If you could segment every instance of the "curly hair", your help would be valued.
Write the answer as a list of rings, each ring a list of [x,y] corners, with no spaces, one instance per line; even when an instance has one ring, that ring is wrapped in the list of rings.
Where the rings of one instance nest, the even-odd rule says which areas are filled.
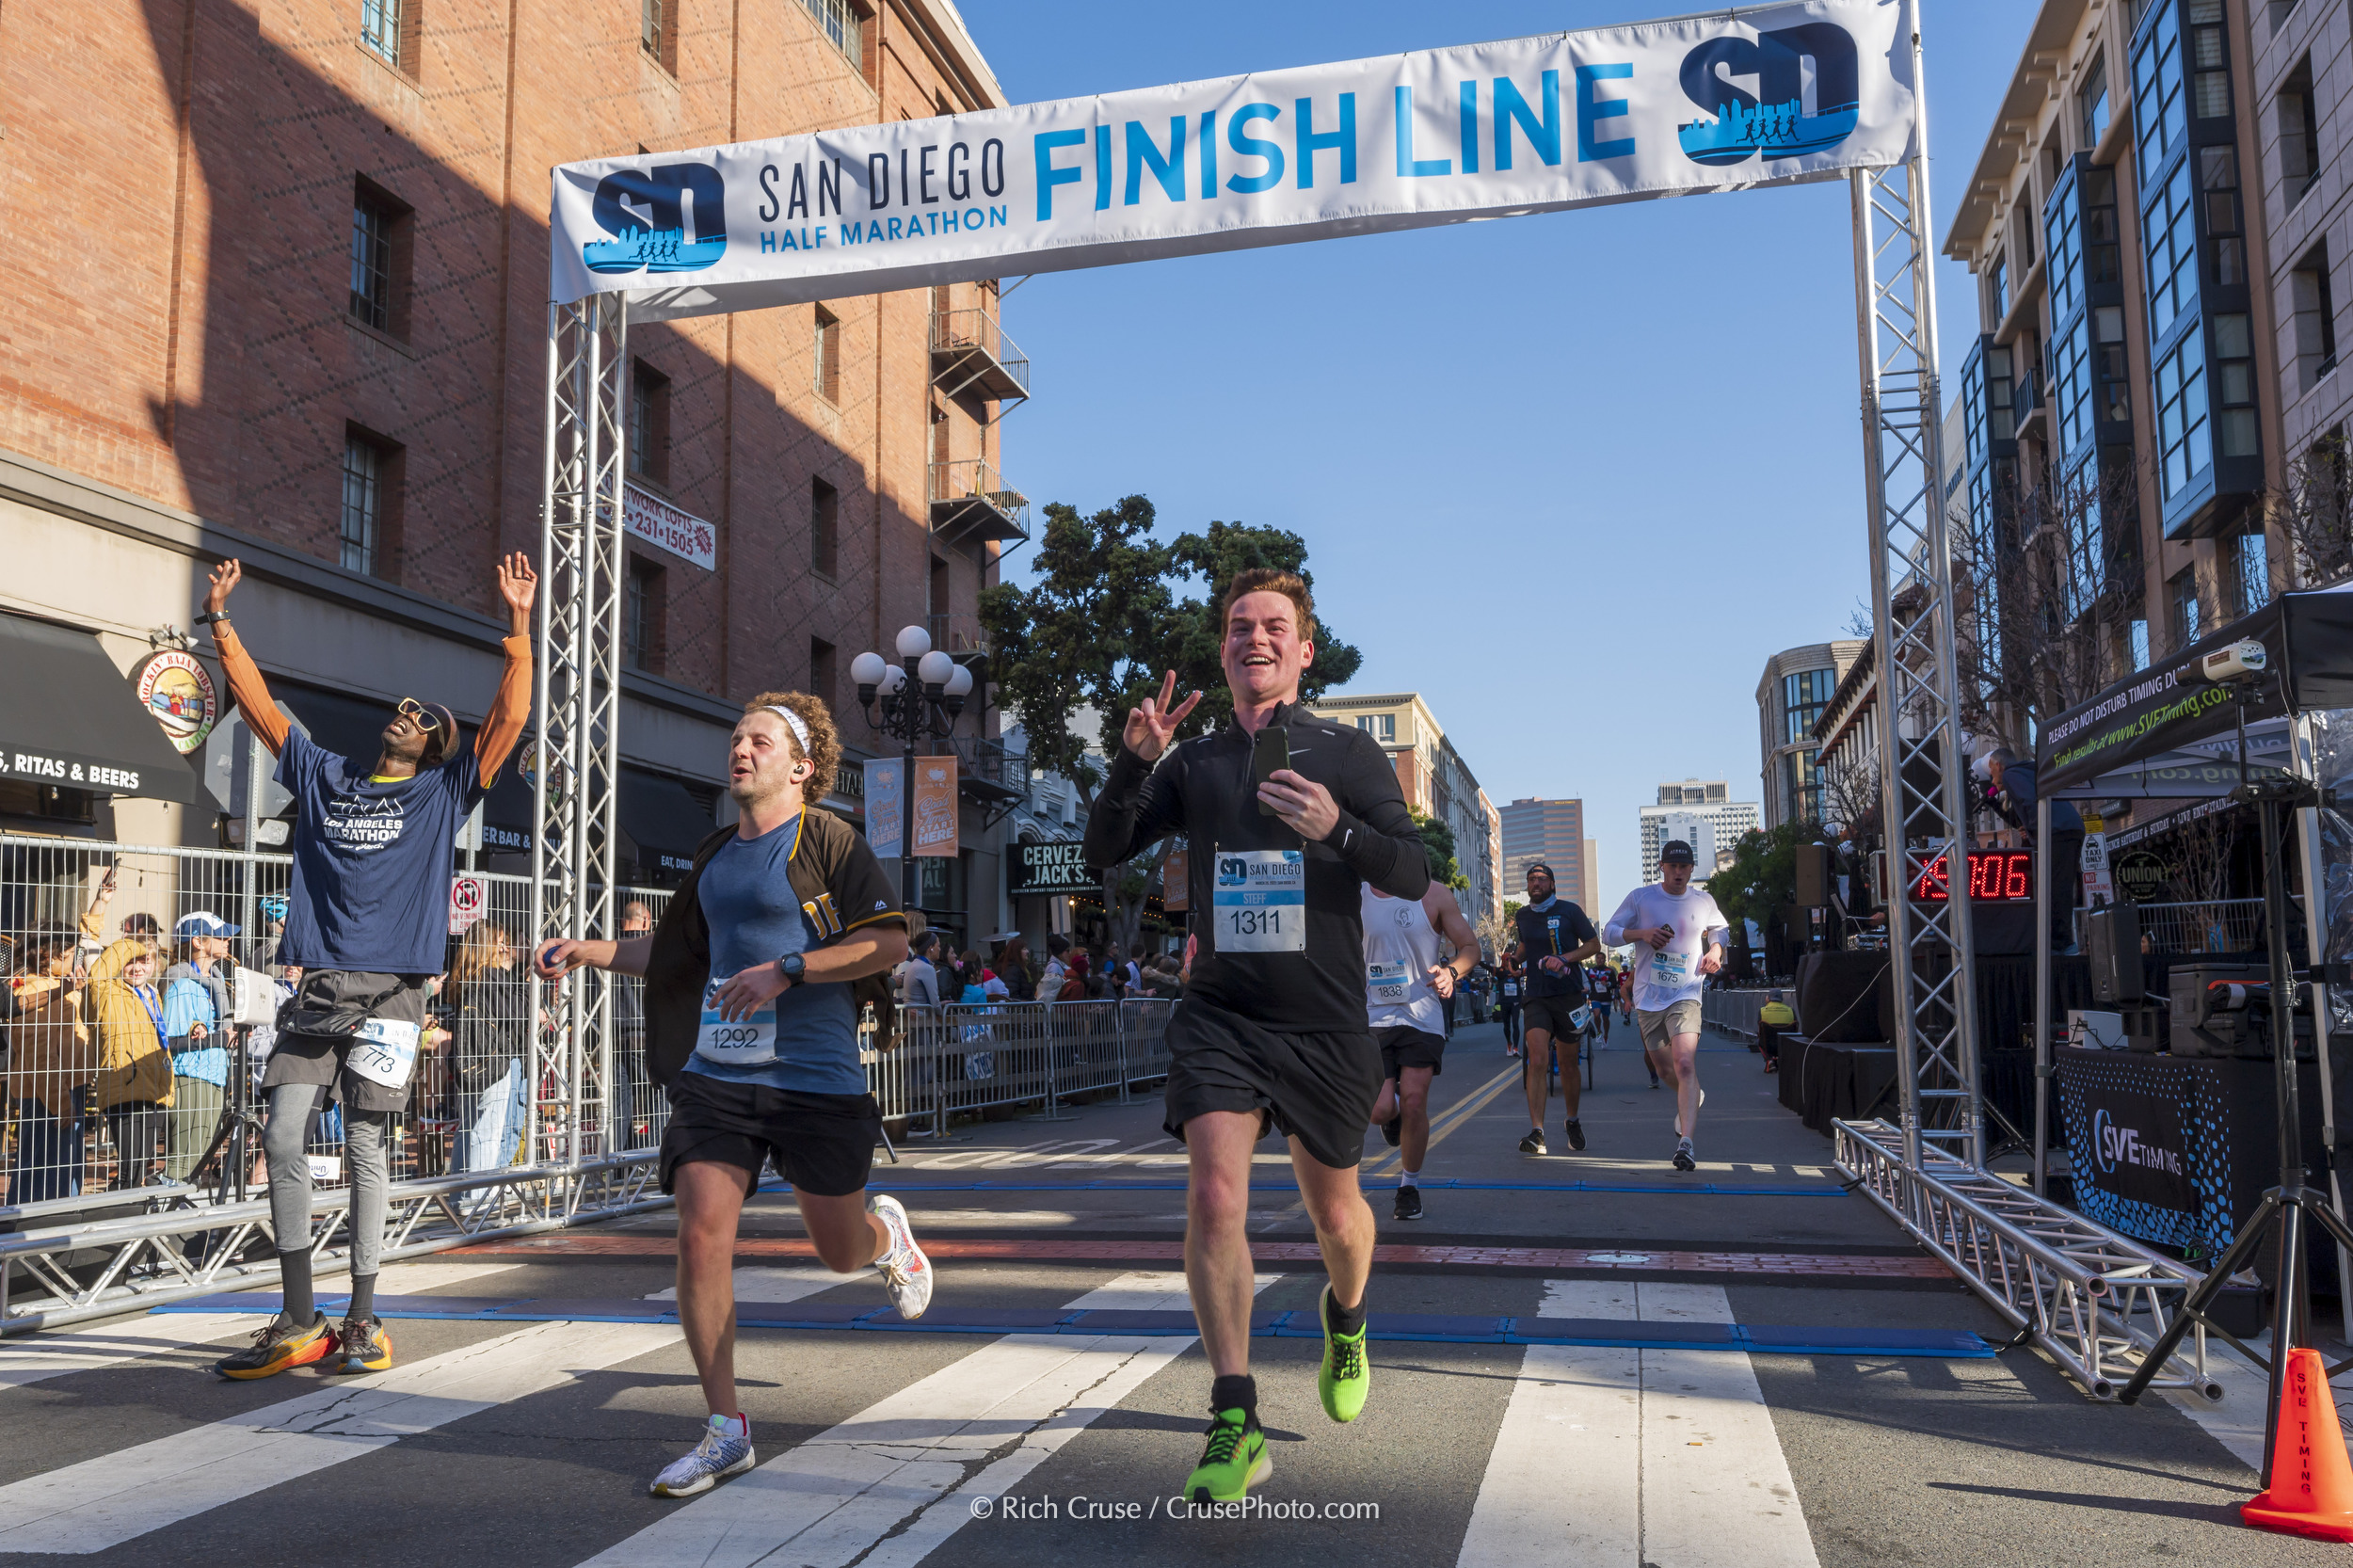
[[[818,798],[832,791],[841,749],[838,728],[827,705],[813,695],[798,692],[767,692],[753,696],[743,707],[746,714],[779,706],[790,711],[801,719],[808,730],[809,744],[803,756],[814,765],[808,790]],[[801,749],[795,737],[795,750]]]
[[[1220,606],[1220,636],[1229,623],[1234,605],[1241,598],[1255,592],[1277,592],[1290,599],[1298,609],[1297,633],[1302,640],[1313,639],[1315,620],[1311,592],[1305,581],[1295,572],[1271,568],[1248,568],[1234,573]]]

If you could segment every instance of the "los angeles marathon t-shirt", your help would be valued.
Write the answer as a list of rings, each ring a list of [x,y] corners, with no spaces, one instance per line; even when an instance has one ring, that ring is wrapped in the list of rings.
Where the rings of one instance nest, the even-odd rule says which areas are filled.
[[[1516,933],[1523,949],[1521,959],[1526,980],[1526,995],[1532,998],[1583,997],[1584,984],[1579,968],[1571,966],[1558,975],[1541,967],[1542,958],[1556,954],[1564,955],[1598,935],[1581,907],[1556,895],[1540,904],[1527,904],[1514,913]]]
[[[471,747],[411,778],[375,782],[365,764],[324,751],[298,728],[290,730],[280,751],[275,778],[295,796],[294,879],[278,962],[311,968],[405,974],[436,974],[445,968],[448,907],[455,839],[465,819],[484,794],[476,755]]]

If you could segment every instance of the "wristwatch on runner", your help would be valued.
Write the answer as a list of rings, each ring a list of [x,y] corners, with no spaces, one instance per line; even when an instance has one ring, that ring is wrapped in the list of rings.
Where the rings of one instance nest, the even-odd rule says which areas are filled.
[[[779,971],[789,984],[798,984],[803,983],[805,968],[805,957],[803,953],[795,952],[782,956],[776,961]]]

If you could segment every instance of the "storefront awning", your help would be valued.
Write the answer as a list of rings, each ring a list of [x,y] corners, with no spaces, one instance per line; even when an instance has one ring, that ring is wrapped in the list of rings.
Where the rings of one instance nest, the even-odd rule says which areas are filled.
[[[0,612],[0,666],[8,675],[0,683],[0,777],[74,790],[193,804],[197,797],[195,773],[136,698],[128,682],[91,633]]]
[[[717,825],[712,813],[676,778],[624,765],[617,783],[616,813],[621,830],[636,848],[641,874],[667,880],[690,871],[695,851]]]

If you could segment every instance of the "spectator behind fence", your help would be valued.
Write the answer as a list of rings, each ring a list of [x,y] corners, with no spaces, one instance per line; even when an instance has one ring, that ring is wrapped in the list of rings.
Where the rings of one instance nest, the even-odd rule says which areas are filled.
[[[115,1190],[145,1186],[152,1177],[166,1110],[172,1101],[173,1076],[157,979],[157,954],[144,938],[125,936],[108,945],[89,968],[88,1003],[99,1031],[100,1061],[96,1083],[96,1107],[104,1116],[118,1158]]]
[[[645,1062],[644,983],[642,977],[616,972],[612,978],[616,1031],[615,1105],[616,1147],[632,1149],[651,1145],[651,1119],[660,1103],[652,1094]],[[655,927],[651,910],[644,902],[632,900],[623,907],[619,935],[624,940],[650,935]]]
[[[233,970],[229,939],[240,934],[240,927],[201,910],[184,917],[172,928],[179,944],[177,959],[165,972],[163,984],[164,1030],[170,1050],[172,1080],[166,1140],[166,1176],[176,1181],[188,1181],[218,1122],[228,1080],[230,1034],[223,1022],[233,1014]]]
[[[976,951],[968,950],[961,956],[959,968],[960,987],[958,999],[962,1004],[976,1005],[986,1002],[985,970]]]
[[[1172,954],[1160,954],[1144,972],[1144,994],[1150,998],[1172,1000],[1181,997],[1184,984],[1179,975],[1177,959]]]
[[[1004,985],[1007,1000],[1025,1003],[1038,1000],[1037,984],[1031,972],[1031,964],[1026,938],[1016,934],[1009,937],[1000,951],[995,970]]]
[[[84,993],[73,968],[82,933],[72,927],[51,926],[27,934],[16,949],[17,972],[10,977],[7,1093],[14,1110],[16,1128],[6,1201],[17,1205],[80,1195],[82,1163],[82,1103],[99,1067],[96,1035],[82,1023]]]
[[[934,961],[939,951],[939,938],[935,934],[922,936],[907,960],[899,967],[899,988],[902,1006],[909,1008],[936,1009],[939,1000],[938,977]]]
[[[454,1025],[450,1060],[456,1168],[466,1172],[496,1169],[512,1161],[522,1132],[525,1110],[526,1064],[536,1011],[530,982],[518,968],[518,955],[504,928],[482,920],[467,933],[447,976]]]

